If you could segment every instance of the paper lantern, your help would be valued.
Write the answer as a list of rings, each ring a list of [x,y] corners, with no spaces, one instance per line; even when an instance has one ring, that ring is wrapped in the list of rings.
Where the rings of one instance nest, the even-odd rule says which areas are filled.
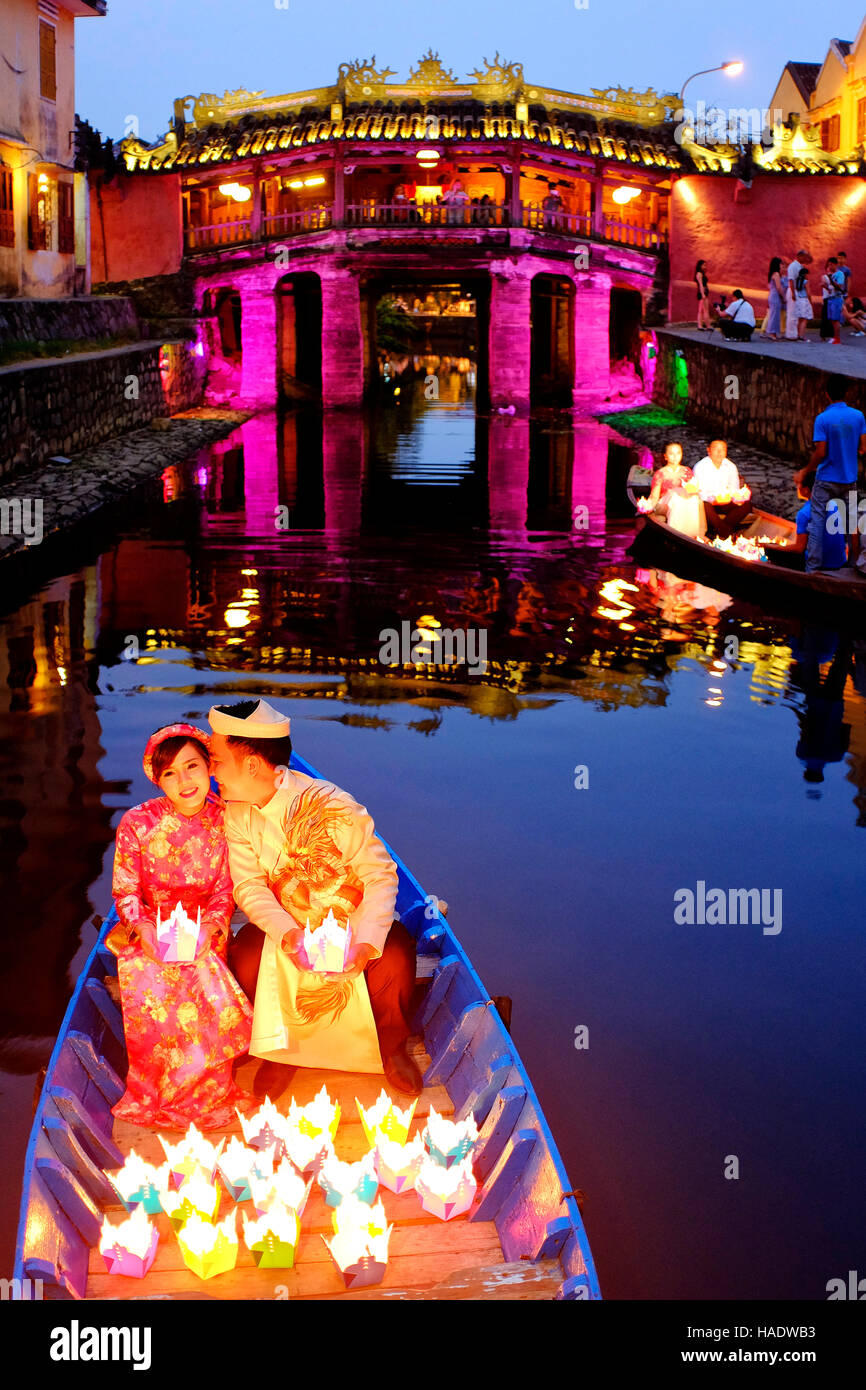
[[[421,1136],[417,1136],[409,1143],[398,1143],[380,1134],[376,1141],[375,1158],[377,1175],[380,1183],[391,1191],[397,1194],[414,1188],[416,1179],[426,1155],[426,1151]]]
[[[159,1231],[147,1214],[143,1204],[139,1204],[128,1217],[115,1227],[110,1224],[107,1217],[103,1218],[99,1245],[108,1273],[143,1279],[154,1261],[159,1239]]]
[[[313,1100],[300,1107],[292,1097],[286,1119],[288,1127],[296,1128],[301,1134],[314,1138],[326,1133],[333,1142],[340,1122],[341,1110],[339,1102],[332,1102],[324,1084]]]
[[[300,1229],[299,1217],[296,1210],[278,1201],[265,1213],[253,1220],[243,1217],[245,1243],[252,1253],[257,1266],[261,1268],[289,1268],[293,1266]]]
[[[172,1144],[160,1133],[159,1138],[166,1155],[169,1167],[170,1185],[178,1189],[186,1179],[196,1175],[197,1169],[202,1169],[211,1183],[216,1177],[218,1159],[226,1142],[224,1138],[216,1145],[205,1139],[192,1122],[185,1136],[176,1144]]]
[[[472,1113],[463,1121],[451,1121],[439,1115],[431,1105],[423,1137],[425,1145],[432,1158],[442,1166],[449,1167],[453,1164],[462,1162],[473,1149],[478,1137],[478,1130]]]
[[[160,1190],[169,1186],[169,1164],[156,1166],[146,1162],[131,1148],[121,1169],[106,1174],[119,1196],[126,1210],[130,1212],[139,1207],[150,1214],[161,1211]]]
[[[235,1268],[238,1252],[238,1239],[236,1221],[236,1209],[233,1208],[223,1221],[213,1224],[193,1215],[178,1232],[177,1239],[185,1265],[201,1279],[207,1279]]]
[[[219,1212],[220,1196],[218,1187],[214,1184],[206,1182],[202,1176],[194,1176],[186,1181],[180,1190],[164,1189],[159,1196],[164,1210],[168,1216],[174,1229],[178,1230],[194,1217],[210,1223],[214,1222]]]
[[[330,1135],[326,1133],[313,1136],[303,1133],[296,1127],[289,1127],[286,1131],[284,1143],[286,1155],[299,1173],[308,1173],[317,1176],[324,1161],[329,1157],[334,1156],[334,1150]]]
[[[234,1135],[218,1161],[218,1169],[224,1184],[236,1203],[251,1199],[251,1181],[266,1181],[273,1177],[275,1148],[258,1150],[244,1145]]]
[[[335,1234],[330,1238],[322,1237],[348,1290],[381,1283],[387,1267],[389,1241],[393,1226],[387,1224],[381,1201],[372,1207],[348,1195],[334,1213]]]
[[[305,1183],[292,1164],[287,1160],[283,1160],[278,1169],[268,1178],[251,1180],[251,1195],[256,1214],[260,1216],[266,1214],[276,1204],[281,1204],[296,1211],[300,1217],[303,1213],[312,1184],[312,1180]]]
[[[267,1096],[259,1108],[252,1116],[246,1116],[236,1109],[246,1145],[257,1150],[274,1148],[274,1162],[278,1162],[286,1152],[285,1140],[288,1127],[286,1118],[279,1110]]]
[[[156,927],[157,947],[162,961],[166,963],[175,962],[187,963],[194,960],[206,934],[202,932],[200,907],[195,921],[187,915],[179,901],[169,917],[163,921],[158,906]]]
[[[341,927],[330,908],[328,914],[316,930],[310,928],[308,918],[304,932],[303,946],[309,970],[315,972],[326,972],[341,973],[345,971],[348,954],[351,942],[351,934],[348,924]]]
[[[330,1155],[322,1164],[317,1178],[327,1204],[332,1207],[339,1207],[344,1198],[353,1195],[364,1203],[372,1204],[378,1190],[375,1162],[375,1152],[371,1150],[360,1162],[346,1163]]]
[[[477,1186],[472,1170],[471,1161],[469,1157],[446,1168],[428,1156],[423,1162],[414,1184],[425,1210],[443,1220],[449,1220],[468,1211],[474,1198]]]
[[[400,1144],[405,1144],[417,1104],[417,1098],[404,1110],[400,1109],[382,1088],[375,1103],[369,1109],[365,1110],[356,1096],[356,1104],[367,1141],[371,1146],[375,1146],[379,1133]]]

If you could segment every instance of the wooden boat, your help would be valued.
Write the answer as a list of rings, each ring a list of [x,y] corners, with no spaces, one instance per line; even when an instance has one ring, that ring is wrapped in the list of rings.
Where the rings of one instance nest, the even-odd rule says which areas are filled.
[[[675,554],[677,561],[684,561],[697,578],[706,573],[709,582],[720,587],[731,585],[752,600],[771,593],[783,601],[795,596],[799,607],[805,601],[818,602],[827,608],[827,600],[835,600],[837,608],[862,619],[866,612],[866,579],[852,565],[833,572],[809,573],[785,564],[785,548],[778,542],[789,542],[797,536],[794,522],[754,508],[737,534],[749,538],[771,537],[771,543],[764,546],[769,558],[765,561],[751,561],[690,537],[669,527],[665,519],[654,514],[640,515],[639,524],[644,523],[641,537]]]
[[[423,1211],[416,1193],[379,1192],[393,1230],[386,1274],[381,1285],[347,1291],[320,1235],[331,1233],[330,1210],[314,1183],[303,1220],[293,1269],[258,1269],[241,1239],[236,1269],[202,1281],[185,1267],[166,1215],[156,1217],[161,1236],[154,1265],[143,1280],[107,1273],[97,1247],[103,1213],[117,1223],[123,1209],[104,1172],[118,1168],[132,1145],[148,1161],[164,1161],[156,1131],[115,1120],[110,1109],[123,1092],[126,1058],[122,1014],[115,1000],[116,961],[104,940],[115,919],[113,908],[76,984],[48,1066],[27,1150],[14,1274],[21,1296],[54,1299],[125,1299],[147,1297],[179,1299],[368,1298],[417,1300],[440,1299],[600,1299],[599,1285],[579,1209],[540,1106],[512,1040],[468,958],[432,899],[389,847],[399,873],[397,911],[417,942],[419,979],[430,983],[416,1017],[418,1036],[409,1042],[425,1079],[412,1130],[419,1132],[432,1104],[440,1114],[461,1119],[472,1113],[481,1131],[473,1160],[479,1189],[469,1213],[445,1222]],[[291,1097],[306,1104],[324,1084],[343,1112],[335,1150],[347,1162],[361,1157],[367,1148],[354,1100],[371,1106],[385,1077],[298,1068],[278,1104],[285,1110]],[[253,1059],[238,1076],[247,1089],[259,1063]],[[320,774],[294,754],[291,765],[316,778]],[[241,1132],[239,1124],[208,1138]]]

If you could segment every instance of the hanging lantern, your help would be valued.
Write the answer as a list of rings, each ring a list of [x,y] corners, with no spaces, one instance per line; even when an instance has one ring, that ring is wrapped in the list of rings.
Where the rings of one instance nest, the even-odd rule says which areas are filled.
[[[372,1146],[376,1145],[379,1133],[401,1144],[405,1144],[417,1104],[417,1098],[403,1110],[396,1106],[383,1088],[375,1103],[369,1109],[365,1110],[356,1096],[356,1104],[367,1141]]]
[[[103,1219],[99,1244],[100,1253],[103,1257],[108,1273],[143,1279],[153,1263],[159,1240],[158,1229],[148,1216],[143,1205],[138,1205],[132,1214],[115,1227],[110,1224],[107,1217]]]
[[[126,1210],[131,1212],[138,1207],[149,1213],[158,1213],[161,1209],[159,1190],[170,1185],[169,1167],[167,1163],[158,1167],[146,1162],[131,1148],[121,1169],[106,1174],[119,1196]]]
[[[243,1220],[245,1244],[252,1253],[256,1265],[261,1268],[291,1268],[294,1263],[295,1254],[300,1232],[300,1223],[297,1211],[278,1201],[273,1204],[267,1212],[250,1221],[245,1215]]]
[[[451,1121],[439,1115],[431,1105],[423,1136],[425,1145],[432,1158],[444,1167],[448,1167],[465,1159],[474,1147],[478,1137],[478,1129],[472,1114],[460,1122]]]
[[[415,1186],[424,1209],[443,1220],[449,1220],[468,1211],[474,1198],[477,1186],[471,1167],[471,1159],[467,1158],[449,1167],[444,1167],[428,1156],[424,1161],[416,1178]]]
[[[391,1191],[397,1194],[414,1188],[417,1176],[426,1155],[426,1151],[421,1137],[417,1136],[409,1143],[398,1143],[381,1134],[377,1138],[375,1151],[377,1176],[380,1183]]]
[[[177,1234],[178,1243],[185,1265],[202,1280],[235,1269],[238,1252],[238,1240],[235,1208],[222,1221],[214,1225],[193,1214]]]

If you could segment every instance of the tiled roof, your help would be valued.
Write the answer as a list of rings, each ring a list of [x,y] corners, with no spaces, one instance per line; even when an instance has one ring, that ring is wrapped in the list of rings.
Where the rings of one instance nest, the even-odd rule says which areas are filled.
[[[123,142],[127,169],[160,172],[212,165],[224,165],[259,155],[283,153],[339,140],[396,141],[435,143],[517,140],[544,149],[553,149],[627,163],[671,169],[683,168],[682,150],[674,139],[674,124],[645,127],[612,120],[596,120],[590,113],[562,113],[531,105],[526,123],[517,119],[513,104],[449,103],[442,101],[424,104],[350,105],[340,119],[332,120],[328,110],[309,109],[285,118],[246,116],[235,122],[189,130],[174,149],[172,142],[151,151],[136,141]],[[429,123],[431,117],[438,118],[438,135],[432,134]]]
[[[807,107],[809,103],[811,95],[815,88],[822,64],[817,63],[790,62],[785,65]]]

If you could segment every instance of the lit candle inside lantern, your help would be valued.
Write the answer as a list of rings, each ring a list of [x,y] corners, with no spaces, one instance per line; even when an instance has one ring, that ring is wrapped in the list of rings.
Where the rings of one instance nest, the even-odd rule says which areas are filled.
[[[379,1134],[376,1141],[375,1156],[377,1175],[380,1183],[396,1194],[414,1188],[417,1176],[426,1155],[426,1151],[421,1136],[417,1136],[409,1143],[398,1143],[388,1138],[383,1134]]]
[[[159,1191],[169,1185],[169,1167],[167,1163],[157,1167],[146,1162],[131,1148],[122,1168],[112,1173],[106,1173],[128,1212],[140,1206],[146,1212],[155,1213],[161,1210]]]
[[[190,962],[194,959],[202,941],[201,910],[199,906],[196,921],[189,917],[179,901],[169,917],[163,921],[158,905],[156,932],[158,945],[161,958],[164,962]]]
[[[302,1106],[298,1105],[292,1097],[290,1101],[287,1119],[288,1125],[297,1128],[300,1133],[312,1137],[327,1133],[333,1142],[340,1122],[341,1109],[338,1102],[332,1102],[324,1084],[313,1100]]]
[[[285,1142],[289,1127],[286,1117],[279,1111],[270,1098],[266,1097],[259,1109],[252,1116],[246,1116],[237,1110],[245,1142],[248,1146],[258,1150],[271,1148],[275,1149],[274,1162],[282,1158],[286,1150]]]
[[[425,1210],[443,1220],[448,1220],[467,1211],[471,1206],[477,1187],[469,1157],[449,1167],[444,1167],[430,1157],[426,1157],[416,1178],[415,1186]]]
[[[373,1208],[348,1195],[334,1213],[335,1234],[332,1238],[322,1237],[330,1252],[347,1288],[358,1288],[377,1284],[382,1281],[387,1267],[389,1241],[393,1227],[387,1224],[383,1206],[380,1201]]]
[[[334,1149],[329,1133],[323,1133],[313,1136],[302,1132],[295,1126],[287,1126],[284,1141],[285,1152],[291,1162],[300,1173],[309,1172],[315,1175],[319,1172],[324,1161],[330,1156],[334,1156]]]
[[[313,1180],[305,1182],[288,1160],[283,1160],[278,1169],[268,1178],[260,1179],[252,1178],[250,1183],[251,1195],[257,1215],[264,1215],[276,1204],[281,1204],[296,1211],[300,1217],[303,1213]]]
[[[238,1240],[235,1208],[222,1221],[214,1224],[193,1215],[179,1231],[177,1237],[183,1260],[187,1267],[200,1278],[206,1279],[235,1268],[238,1252]]]
[[[217,1185],[206,1181],[204,1176],[196,1175],[187,1179],[179,1190],[163,1189],[160,1195],[161,1204],[176,1231],[194,1215],[205,1221],[213,1222],[218,1214],[220,1202],[220,1194]]]
[[[441,1165],[447,1167],[460,1162],[473,1150],[478,1137],[478,1130],[472,1113],[463,1121],[451,1121],[439,1115],[431,1105],[423,1137],[428,1153]]]
[[[360,1162],[346,1163],[331,1155],[322,1163],[318,1177],[327,1205],[338,1208],[345,1198],[352,1194],[364,1203],[373,1204],[379,1186],[375,1165],[375,1152],[371,1150]]]
[[[137,1205],[129,1217],[115,1227],[110,1224],[107,1217],[103,1218],[99,1247],[109,1273],[142,1279],[146,1275],[154,1260],[159,1239],[158,1228],[150,1220],[143,1205]]]
[[[208,1182],[213,1182],[216,1175],[218,1160],[225,1143],[224,1138],[216,1145],[205,1139],[192,1122],[183,1138],[176,1144],[171,1144],[161,1133],[159,1137],[169,1165],[171,1184],[177,1189],[188,1178],[196,1174],[197,1169],[202,1169],[208,1177]]]
[[[351,941],[351,934],[348,923],[341,927],[330,908],[327,916],[316,930],[310,928],[308,919],[305,927],[303,945],[309,970],[316,972],[342,973],[345,969]]]
[[[243,1144],[234,1135],[218,1161],[219,1172],[230,1194],[236,1202],[248,1201],[251,1196],[251,1180],[264,1181],[273,1177],[275,1149],[258,1150]]]
[[[383,1088],[375,1103],[366,1111],[356,1096],[356,1104],[367,1140],[371,1146],[375,1146],[379,1133],[400,1144],[405,1144],[417,1104],[417,1099],[403,1110],[396,1106]]]
[[[266,1212],[251,1220],[244,1216],[244,1241],[252,1253],[257,1266],[264,1268],[290,1268],[293,1264],[300,1231],[299,1215],[294,1209],[277,1200]]]

